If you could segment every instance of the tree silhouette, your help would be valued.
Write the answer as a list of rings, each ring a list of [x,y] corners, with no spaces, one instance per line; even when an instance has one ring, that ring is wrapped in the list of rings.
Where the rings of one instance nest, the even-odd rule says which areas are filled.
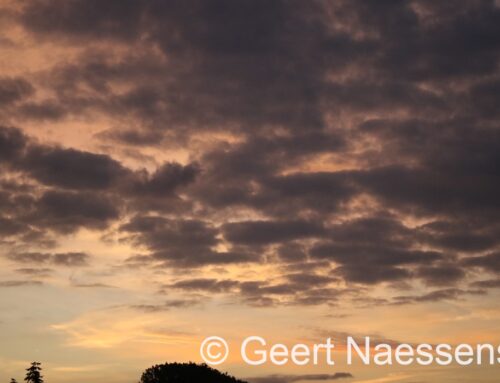
[[[242,381],[211,368],[204,364],[200,365],[193,363],[166,363],[161,365],[156,365],[146,370],[142,375],[140,383],[246,383]]]
[[[11,378],[10,383],[17,383],[17,380],[15,378]]]
[[[43,377],[41,374],[41,363],[37,362],[32,362],[30,367],[25,371],[27,371],[26,376],[24,380],[27,383],[43,383]]]

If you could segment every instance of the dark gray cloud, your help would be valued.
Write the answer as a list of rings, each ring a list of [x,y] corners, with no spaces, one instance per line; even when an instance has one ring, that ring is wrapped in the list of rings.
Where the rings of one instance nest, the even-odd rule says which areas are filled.
[[[0,107],[19,101],[28,96],[34,93],[34,88],[26,79],[20,78],[0,77]]]
[[[50,147],[35,146],[31,149],[23,160],[22,168],[29,172],[35,179],[47,185],[55,186],[63,188],[80,190],[91,189],[98,190],[106,189],[110,187],[121,177],[125,176],[127,172],[119,163],[108,156],[71,149],[66,149]]]
[[[489,280],[482,280],[472,283],[472,287],[480,289],[500,288],[500,279],[491,279]]]
[[[500,253],[490,253],[490,254],[474,257],[466,258],[462,261],[466,266],[477,267],[484,269],[484,270],[497,273],[500,272]]]
[[[47,100],[40,102],[26,102],[18,106],[16,111],[22,119],[40,121],[56,121],[61,119],[67,115],[66,108],[58,102],[53,100]]]
[[[96,135],[96,138],[102,139],[124,144],[137,146],[138,145],[149,145],[153,146],[160,145],[164,137],[161,131],[146,131],[127,129],[122,129],[118,130],[114,130],[108,130],[101,132]]]
[[[473,105],[476,110],[480,112],[483,117],[490,119],[498,119],[498,108],[495,108],[498,104],[500,92],[500,82],[499,78],[494,80],[489,80],[483,81],[472,87],[469,91],[471,104]]]
[[[71,285],[72,287],[81,288],[90,288],[88,289],[97,288],[101,288],[106,289],[115,288],[115,286],[109,285],[104,283],[94,282],[92,283],[72,283]]]
[[[21,223],[15,221],[11,219],[3,217],[0,217],[0,233],[5,236],[8,236],[17,234],[26,230],[26,226]]]
[[[26,7],[22,15],[22,20],[31,29],[38,32],[53,33],[52,37],[61,32],[73,35],[91,35],[98,38],[103,37],[125,38],[134,36],[137,32],[137,28],[130,28],[134,25],[138,25],[141,16],[140,9],[142,5],[133,1],[111,1],[108,6],[101,9],[99,2],[95,1],[86,2],[84,1],[74,1],[69,4],[62,1],[53,2],[43,1],[35,1]],[[74,19],[79,19],[81,23],[75,24]],[[110,20],[115,22],[110,24]]]
[[[186,291],[203,291],[212,293],[225,292],[231,290],[235,287],[239,286],[239,282],[232,280],[225,280],[207,279],[201,278],[197,279],[183,280],[172,284],[166,287],[176,289],[180,289]]]
[[[10,254],[9,253],[8,258],[14,261],[22,263],[39,264],[47,262],[51,259],[51,254],[47,253],[31,252],[27,252],[25,253],[18,253]]]
[[[495,246],[498,244],[498,238],[496,234],[497,227],[489,224],[485,225],[461,221],[434,221],[420,227],[421,235],[421,239],[434,246],[453,251],[469,252],[473,252],[483,251]]]
[[[315,222],[301,221],[246,221],[235,223],[231,223],[224,225],[223,230],[225,238],[231,242],[237,244],[257,245],[281,242],[285,242],[291,240],[310,237],[318,237],[325,234],[325,230],[321,224]]]
[[[448,286],[458,282],[462,280],[466,275],[466,271],[458,265],[450,263],[439,263],[434,266],[422,266],[417,269],[417,275],[430,285],[435,285]]]
[[[27,137],[18,129],[11,127],[0,126],[0,161],[10,161],[18,157],[25,146],[27,142]]]
[[[349,290],[330,286],[340,281],[338,279],[327,275],[308,273],[285,274],[281,276],[282,281],[273,282],[258,280],[252,280],[242,281],[231,279],[197,278],[193,279],[184,279],[163,287],[162,291],[166,292],[173,289],[189,293],[205,293],[209,294],[220,293],[225,293],[236,297],[251,305],[258,306],[289,305],[304,305],[335,304],[341,295],[356,293],[356,290]]]
[[[88,254],[81,252],[53,253],[27,252],[22,253],[13,253],[8,255],[8,258],[13,261],[33,265],[39,265],[49,263],[56,266],[77,267],[87,266],[90,258]],[[45,268],[39,268],[37,269],[20,269],[25,271],[30,270],[37,270],[39,271],[44,270],[49,271]]]
[[[107,155],[54,146],[42,145],[26,136],[20,129],[11,127],[0,127],[0,165],[4,166],[5,174],[28,179],[30,183],[17,186],[9,181],[2,183],[0,192],[3,196],[0,207],[5,216],[0,216],[0,230],[6,235],[29,235],[32,239],[35,232],[42,234],[48,230],[63,233],[73,232],[83,227],[97,230],[106,228],[111,222],[119,218],[124,204],[140,211],[148,211],[152,209],[172,209],[172,205],[183,206],[176,193],[179,188],[193,182],[199,171],[197,165],[189,164],[184,166],[174,162],[166,163],[150,174],[147,170],[132,171]]]
[[[153,312],[157,312],[168,311],[172,309],[180,308],[193,307],[198,306],[202,303],[200,299],[178,299],[174,300],[168,300],[162,304],[140,304],[132,305],[128,306],[129,308],[140,311],[149,313]]]
[[[417,6],[410,1],[386,2],[382,5],[362,2],[339,2],[332,4],[318,1],[264,2],[245,1],[236,5],[226,0],[208,1],[191,1],[188,8],[181,2],[111,2],[105,8],[93,1],[75,1],[62,5],[58,2],[38,1],[27,3],[20,17],[21,23],[37,37],[73,42],[104,40],[127,42],[142,41],[157,44],[169,57],[163,76],[156,78],[156,82],[141,83],[108,104],[122,110],[174,122],[202,121],[209,124],[218,123],[233,127],[241,123],[259,130],[261,125],[280,124],[289,129],[322,127],[324,123],[322,107],[326,104],[337,110],[341,108],[355,108],[363,111],[396,108],[442,111],[448,104],[439,92],[419,86],[420,81],[434,81],[439,84],[457,78],[470,78],[495,74],[498,55],[498,26],[499,12],[493,1],[467,1],[461,13],[426,2]],[[107,79],[120,77],[125,69],[122,65],[110,67],[98,62],[76,72],[92,87],[110,92]],[[324,81],[329,74],[345,71],[363,64],[366,70],[345,81]],[[143,71],[150,75],[152,65],[147,65]],[[388,14],[392,15],[390,24],[385,18]],[[125,72],[130,76],[130,65]]]
[[[209,223],[201,220],[171,219],[155,216],[137,216],[121,227],[121,231],[131,233],[133,243],[145,246],[151,251],[151,260],[164,262],[168,265],[187,267],[197,267],[210,264],[241,263],[253,261],[258,261],[258,256],[250,252],[237,250],[225,252],[217,251],[213,249],[221,241],[217,238],[218,230]]]
[[[293,283],[304,286],[318,286],[326,285],[330,283],[338,280],[330,276],[320,275],[312,273],[304,272],[302,273],[295,273],[286,275],[286,279]]]
[[[9,280],[5,281],[0,281],[0,288],[11,288],[15,287],[32,286],[39,286],[43,285],[43,282],[34,280]]]
[[[435,290],[425,294],[419,295],[414,295],[394,296],[391,304],[397,305],[401,305],[415,303],[436,302],[443,301],[455,300],[460,299],[468,295],[484,295],[486,291],[479,289],[466,290],[454,288],[448,288],[446,289]]]
[[[144,177],[137,176],[137,181],[132,184],[131,191],[139,195],[149,195],[161,197],[171,195],[178,187],[192,183],[199,172],[198,167],[194,164],[183,166],[177,163],[166,163],[160,167],[152,174],[142,174]]]
[[[330,381],[342,379],[346,379],[353,378],[352,374],[344,372],[339,372],[334,374],[325,374],[285,375],[271,375],[262,377],[248,378],[246,379],[251,383],[287,383],[298,382],[321,381]]]
[[[327,259],[335,262],[340,266],[333,272],[349,281],[370,284],[386,281],[396,281],[410,278],[412,274],[408,267],[415,265],[424,265],[443,259],[443,254],[433,251],[410,250],[407,246],[395,245],[386,237],[379,237],[373,242],[363,243],[363,240],[357,242],[356,237],[352,237],[349,241],[341,242],[320,243],[313,247],[310,252],[311,256],[318,259]],[[365,238],[370,238],[372,234],[368,234]]]
[[[56,265],[61,265],[70,267],[81,266],[86,266],[89,257],[87,254],[79,252],[74,252],[70,253],[58,253],[52,255],[52,262]]]
[[[349,282],[368,284],[375,284],[385,282],[396,282],[411,279],[412,275],[408,269],[401,267],[396,267],[391,265],[379,266],[375,264],[369,264],[353,264],[340,266],[335,271],[336,275],[340,276]]]
[[[36,278],[44,278],[48,277],[52,274],[53,270],[49,268],[22,268],[14,270],[18,273]]]
[[[319,3],[294,2],[293,6],[281,1],[269,3],[246,1],[237,5],[227,0],[208,2],[193,0],[187,8],[181,1],[165,3],[156,1],[150,2],[110,3],[105,12],[101,8],[100,4],[77,1],[64,5],[42,1],[27,5],[19,18],[22,24],[39,38],[45,37],[62,41],[97,39],[133,42],[140,39],[157,45],[171,58],[166,64],[160,81],[136,84],[130,91],[102,102],[97,97],[89,101],[137,116],[187,125],[196,122],[234,126],[242,122],[254,125],[257,130],[261,124],[282,124],[312,128],[323,125],[317,98],[323,87],[323,78],[328,68],[322,54],[322,48],[339,47],[349,57],[356,57],[356,50],[349,45],[357,42],[347,35],[329,36],[326,24],[321,18],[323,11]],[[110,93],[106,75],[118,77],[117,71],[103,72],[103,66],[91,67],[83,79],[94,88]],[[346,57],[335,56],[332,51],[329,59],[338,66],[347,65]],[[304,13],[320,22],[315,23],[303,18]],[[70,94],[70,100],[77,99]],[[57,23],[49,21],[57,18]],[[75,16],[79,21],[76,27]]]
[[[35,209],[32,213],[25,217],[26,221],[38,224],[39,226],[51,228],[58,232],[66,233],[74,231],[81,227],[87,227],[93,229],[104,229],[110,221],[119,218],[119,211],[115,206],[115,202],[107,196],[94,193],[82,192],[50,191],[46,191],[36,202]]]

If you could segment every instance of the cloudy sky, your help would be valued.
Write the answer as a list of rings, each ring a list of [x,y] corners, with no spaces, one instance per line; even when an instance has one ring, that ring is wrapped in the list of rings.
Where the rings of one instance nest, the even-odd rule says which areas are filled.
[[[500,342],[500,112],[500,3],[492,0],[447,1],[359,0],[320,1],[240,0],[55,0],[0,0],[0,379],[21,378],[28,362],[39,359],[49,382],[134,382],[146,366],[165,361],[201,361],[197,350],[203,337],[219,334],[236,343],[250,334],[281,342],[312,342],[332,337],[371,335],[397,342]],[[244,366],[235,356],[221,367],[240,377],[268,377],[255,382],[345,381],[374,382],[494,382],[498,373],[490,368],[377,368],[356,366],[281,368]]]

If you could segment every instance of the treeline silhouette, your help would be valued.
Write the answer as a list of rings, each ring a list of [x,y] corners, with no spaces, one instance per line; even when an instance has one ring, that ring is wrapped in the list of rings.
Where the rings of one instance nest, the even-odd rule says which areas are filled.
[[[205,364],[199,365],[191,362],[189,363],[167,363],[153,366],[145,370],[140,379],[140,383],[247,383],[231,376],[226,373],[222,373],[215,369],[211,368]],[[26,369],[26,376],[23,380],[27,383],[44,383],[41,373],[42,370],[40,362],[32,362],[30,367]],[[10,383],[17,383],[16,379],[12,378]]]
[[[247,383],[230,376],[226,373],[222,373],[204,364],[199,365],[194,363],[164,363],[166,364],[156,365],[147,369],[142,375],[140,383]]]

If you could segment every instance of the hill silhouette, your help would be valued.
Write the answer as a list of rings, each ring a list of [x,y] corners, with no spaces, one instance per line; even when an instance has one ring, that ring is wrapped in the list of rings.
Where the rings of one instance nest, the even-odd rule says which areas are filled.
[[[140,383],[248,383],[230,376],[226,373],[222,373],[204,364],[199,365],[194,363],[164,363],[166,364],[156,365],[144,371],[141,378]]]

